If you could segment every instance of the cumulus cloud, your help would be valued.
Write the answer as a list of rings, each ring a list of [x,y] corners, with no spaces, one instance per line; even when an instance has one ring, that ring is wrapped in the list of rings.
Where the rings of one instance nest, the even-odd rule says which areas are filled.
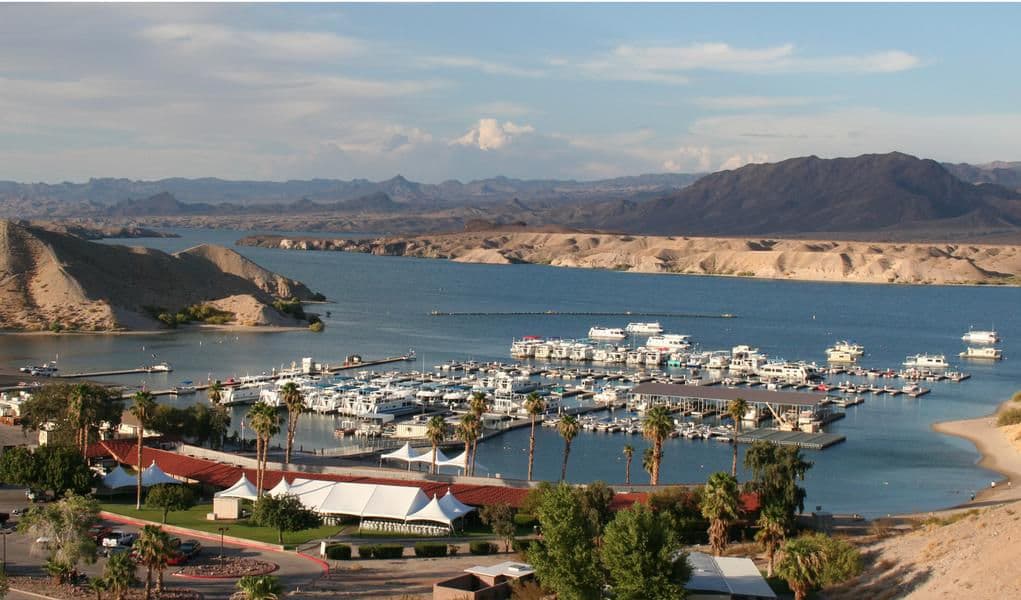
[[[530,125],[519,125],[509,121],[502,123],[493,118],[481,118],[478,123],[462,136],[456,139],[451,143],[464,146],[476,146],[482,150],[493,150],[502,148],[510,143],[515,137],[525,134],[534,133],[534,128]]]

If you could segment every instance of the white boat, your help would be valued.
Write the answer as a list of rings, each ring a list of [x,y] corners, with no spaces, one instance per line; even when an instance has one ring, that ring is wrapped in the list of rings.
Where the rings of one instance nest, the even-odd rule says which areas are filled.
[[[944,355],[940,354],[936,355],[922,354],[916,354],[918,355],[908,356],[903,364],[905,367],[926,368],[944,368],[949,366]]]
[[[682,334],[663,334],[649,337],[646,341],[646,348],[669,353],[684,350],[690,347],[690,335]]]
[[[263,390],[267,390],[271,387],[263,382],[252,382],[243,384],[233,387],[224,387],[221,392],[220,404],[226,405],[243,404],[253,404],[259,400]]]
[[[962,336],[962,340],[967,343],[986,344],[994,344],[1000,341],[1000,339],[997,332],[993,330],[986,331],[970,330]]]
[[[816,370],[814,366],[804,363],[796,363],[776,361],[777,362],[769,362],[759,367],[756,372],[757,375],[763,378],[780,380],[788,382],[804,382],[809,380],[816,376]]]
[[[626,327],[626,331],[629,333],[645,335],[651,335],[663,333],[663,328],[659,322],[631,322]]]
[[[1002,352],[999,348],[987,347],[976,348],[974,347],[969,347],[958,355],[962,358],[971,359],[983,359],[998,360],[1002,359]]]
[[[850,342],[846,340],[839,340],[831,347],[826,349],[827,359],[830,362],[854,362],[863,355],[865,351],[862,345]]]
[[[627,337],[627,334],[623,328],[613,328],[597,326],[592,326],[587,334],[590,339],[623,339]]]
[[[183,381],[172,390],[173,395],[188,395],[197,393],[197,389],[193,382],[188,380]]]
[[[513,358],[530,358],[534,357],[536,348],[544,343],[542,339],[535,336],[527,336],[520,340],[513,340],[510,353]]]
[[[768,357],[760,353],[758,349],[745,345],[734,346],[731,352],[730,371],[734,373],[742,374],[755,373],[764,365],[767,363]]]
[[[145,369],[149,372],[170,372],[173,370],[170,364],[165,362],[161,362],[150,366]]]

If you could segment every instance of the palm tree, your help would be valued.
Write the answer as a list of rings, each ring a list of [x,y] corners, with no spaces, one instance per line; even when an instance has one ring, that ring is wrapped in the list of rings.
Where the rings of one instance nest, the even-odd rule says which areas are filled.
[[[288,415],[285,457],[285,464],[289,464],[292,450],[294,437],[299,417],[303,411],[304,407],[302,393],[297,384],[292,381],[283,385],[280,391],[283,402],[287,409]]]
[[[700,501],[700,509],[703,516],[710,521],[709,532],[709,543],[715,555],[720,556],[727,543],[727,535],[730,524],[739,517],[739,493],[737,480],[729,474],[721,471],[712,474],[702,489]]]
[[[86,400],[85,396],[86,390],[84,385],[80,384],[74,386],[71,390],[68,399],[68,419],[75,429],[76,435],[75,445],[84,453],[84,449],[87,444],[86,439],[86,428],[85,424]]]
[[[652,480],[653,466],[653,454],[654,452],[652,447],[646,447],[643,452],[642,459],[642,466],[645,471],[650,475],[650,484]]]
[[[626,444],[623,448],[623,452],[626,458],[626,485],[630,485],[631,474],[631,465],[633,457],[634,452],[634,448],[631,444]]]
[[[571,445],[574,439],[580,430],[580,423],[576,417],[571,415],[566,415],[560,419],[557,428],[560,435],[564,438],[565,444],[561,475],[561,481],[566,480],[566,473]]]
[[[483,436],[483,415],[488,408],[487,396],[485,392],[473,392],[469,402],[469,411],[478,419],[478,434],[472,442],[471,463],[471,471],[474,476],[478,440]]]
[[[436,459],[438,446],[445,438],[447,434],[447,424],[441,415],[434,415],[428,421],[426,427],[426,438],[432,443],[432,456],[431,471],[434,475],[437,469],[436,464]]]
[[[643,421],[643,436],[652,442],[652,458],[651,485],[659,485],[659,474],[663,453],[663,442],[675,428],[667,409],[662,406],[655,406],[648,410]]]
[[[532,479],[535,447],[535,441],[536,421],[537,417],[545,412],[546,408],[546,403],[537,393],[533,392],[527,396],[523,406],[530,417],[530,436],[528,462],[527,478],[530,482]]]
[[[729,402],[726,413],[733,420],[734,430],[732,441],[733,456],[732,465],[732,476],[736,478],[737,474],[738,454],[738,438],[740,434],[742,420],[749,407],[748,403],[739,397]]]
[[[472,457],[471,450],[472,445],[477,438],[479,434],[478,430],[479,422],[475,415],[467,412],[461,419],[456,429],[457,438],[464,442],[464,453],[465,463],[464,474],[468,476],[470,462]]]
[[[217,380],[208,385],[207,394],[209,401],[213,404],[219,404],[222,399],[223,385]]]
[[[154,572],[158,574],[157,593],[162,592],[163,571],[166,567],[173,552],[170,542],[170,537],[157,525],[146,525],[142,529],[138,538],[133,547],[134,552],[140,564],[146,566],[145,598],[148,600],[151,596],[153,577]]]
[[[762,510],[757,522],[758,530],[755,535],[755,539],[762,547],[767,557],[767,577],[773,577],[775,557],[780,546],[786,538],[786,518],[782,509],[773,505],[767,505]]]
[[[240,578],[236,585],[243,595],[246,600],[277,600],[282,591],[282,588],[277,577],[266,575],[260,576],[248,576]]]
[[[157,405],[151,393],[147,391],[143,390],[133,395],[133,404],[130,408],[130,412],[138,420],[137,437],[137,478],[136,501],[136,510],[141,510],[142,488],[142,474],[143,468],[142,457],[143,439],[145,426],[148,425],[155,412]]]
[[[248,414],[251,427],[256,434],[257,440],[257,481],[256,486],[260,497],[263,489],[265,471],[268,460],[268,451],[271,438],[279,432],[279,417],[275,408],[264,402],[260,401],[253,405]]]
[[[129,553],[124,552],[114,554],[108,559],[104,569],[103,578],[106,581],[107,587],[115,596],[116,600],[124,600],[126,591],[134,584],[137,583],[136,572],[136,564]]]
[[[794,593],[794,600],[804,600],[810,590],[817,586],[822,578],[820,574],[823,570],[825,558],[817,545],[804,538],[791,539],[784,545],[782,558],[777,567],[777,574],[786,580],[788,586]]]
[[[102,593],[108,589],[108,587],[106,579],[102,577],[93,577],[88,580],[87,585],[88,590],[95,594],[96,600],[102,600]]]

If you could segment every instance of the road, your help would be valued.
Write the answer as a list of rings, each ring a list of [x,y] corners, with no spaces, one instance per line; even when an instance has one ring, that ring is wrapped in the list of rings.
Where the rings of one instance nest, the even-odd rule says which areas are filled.
[[[280,568],[273,574],[279,577],[285,593],[307,585],[321,576],[322,570],[320,564],[291,552],[278,552],[244,547],[233,544],[224,544],[224,555],[249,557],[277,564]],[[15,532],[4,536],[6,543],[7,574],[14,576],[44,576],[43,564],[45,560],[44,550],[34,543],[34,538]],[[177,567],[169,567],[165,573],[165,585],[169,587],[194,589],[208,598],[227,598],[235,591],[235,579],[193,579],[173,575]],[[0,486],[0,512],[9,512],[15,508],[29,506],[22,489],[17,489],[10,486]],[[95,564],[83,566],[80,570],[91,577],[101,575],[107,559],[99,556]],[[200,539],[203,545],[203,553],[210,557],[219,553],[219,544],[215,541]],[[17,600],[38,600],[38,597],[12,591],[7,597]],[[110,528],[136,532],[139,528],[103,521]],[[144,579],[145,569],[138,569],[139,579]]]

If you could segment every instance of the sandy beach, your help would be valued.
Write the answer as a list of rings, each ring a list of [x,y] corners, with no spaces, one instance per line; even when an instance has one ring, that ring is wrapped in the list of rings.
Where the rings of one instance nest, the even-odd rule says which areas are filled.
[[[982,456],[977,465],[1001,473],[1004,478],[996,482],[995,487],[990,486],[982,490],[970,504],[1011,501],[1021,499],[1021,452],[1011,439],[1011,435],[1016,436],[1015,428],[1010,428],[1009,432],[996,426],[996,415],[1013,402],[1007,401],[1000,405],[995,413],[979,418],[938,423],[932,425],[935,431],[965,439],[973,443]]]

